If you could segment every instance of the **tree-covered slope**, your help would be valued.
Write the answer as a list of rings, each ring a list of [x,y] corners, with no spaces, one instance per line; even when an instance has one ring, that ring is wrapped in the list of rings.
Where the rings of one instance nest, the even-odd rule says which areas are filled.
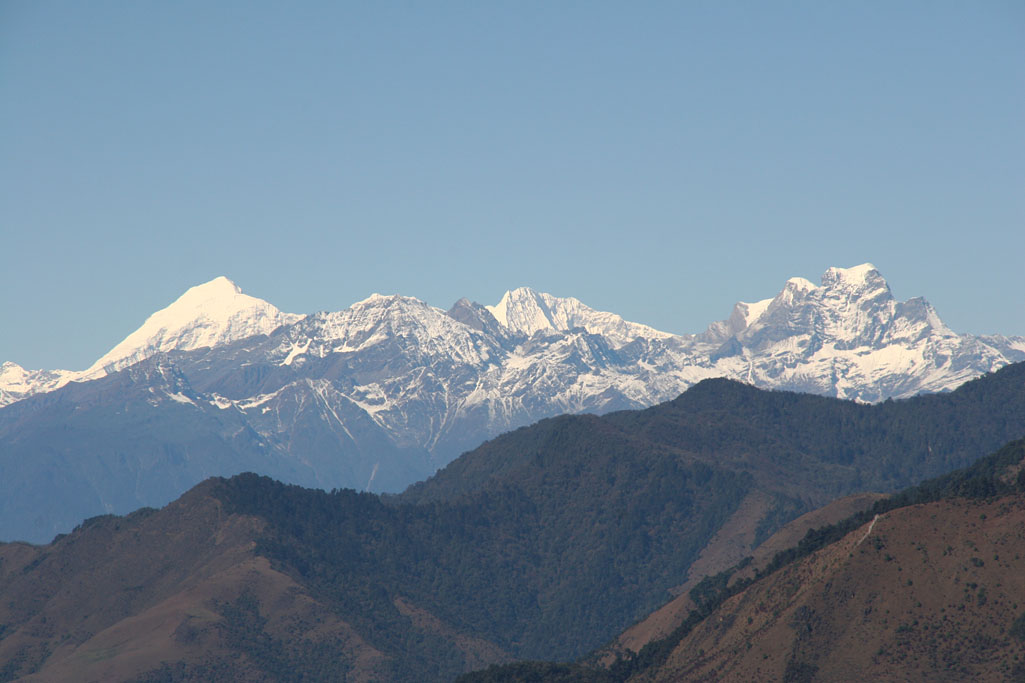
[[[750,488],[750,478],[658,453],[630,455],[613,450],[603,453],[580,453],[560,488],[549,484],[529,491],[515,487],[481,492],[458,502],[415,505],[384,505],[375,497],[346,490],[329,493],[281,485],[268,479],[244,476],[225,481],[218,493],[231,511],[264,519],[268,527],[256,549],[333,600],[340,612],[383,639],[379,647],[428,661],[439,656],[437,648],[422,652],[403,635],[401,618],[393,604],[396,597],[421,606],[455,628],[474,633],[519,657],[553,656],[561,658],[577,656],[662,602],[667,590],[685,579],[688,566]]]

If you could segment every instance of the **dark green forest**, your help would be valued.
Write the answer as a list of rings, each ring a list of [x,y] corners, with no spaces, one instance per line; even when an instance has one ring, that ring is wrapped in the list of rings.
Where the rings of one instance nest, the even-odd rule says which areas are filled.
[[[622,624],[635,620],[664,601],[667,589],[684,581],[689,565],[750,487],[749,477],[669,458],[642,464],[630,458],[632,477],[616,470],[625,464],[610,456],[605,469],[592,468],[585,493],[567,487],[528,494],[514,487],[478,493],[461,502],[386,506],[375,496],[346,490],[327,493],[279,484],[267,478],[244,475],[224,481],[216,492],[230,511],[263,517],[270,524],[256,551],[278,562],[324,599],[379,649],[396,654],[394,675],[404,680],[450,678],[464,669],[460,654],[442,638],[433,639],[412,627],[392,602],[399,596],[431,612],[456,629],[489,640],[518,657],[574,657],[614,635]],[[628,481],[646,492],[640,497],[624,486]]]

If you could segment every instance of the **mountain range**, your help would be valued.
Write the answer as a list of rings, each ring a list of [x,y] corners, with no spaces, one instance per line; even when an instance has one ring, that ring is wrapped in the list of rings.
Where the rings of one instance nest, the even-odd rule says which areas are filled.
[[[251,470],[305,486],[396,492],[426,477],[462,453],[503,432],[553,415],[641,408],[670,399],[702,379],[725,376],[765,388],[794,390],[867,402],[952,390],[967,380],[1025,358],[1025,338],[959,335],[947,328],[924,298],[898,302],[874,266],[827,269],[819,285],[793,277],[774,298],[736,305],[730,316],[697,335],[673,335],[590,308],[575,299],[556,297],[524,288],[508,291],[494,307],[460,299],[448,312],[409,297],[374,295],[341,311],[294,315],[247,295],[226,277],[192,288],[84,371],[28,370],[9,362],[0,367],[0,487],[0,537],[43,541],[96,513],[124,513],[144,505],[163,505],[206,477]],[[50,501],[58,491],[60,503],[38,504],[44,491]]]
[[[853,491],[890,490],[973,462],[1011,439],[1025,436],[1025,364],[1014,364],[948,392],[870,405],[794,392],[766,391],[723,378],[702,381],[675,399],[643,410],[550,418],[494,438],[399,496],[307,489],[251,474],[207,480],[164,509],[91,518],[46,546],[0,543],[0,680],[167,681],[202,680],[349,680],[440,681],[493,664],[524,659],[574,659],[607,643],[685,589],[703,617],[729,605],[717,632],[693,631],[708,660],[681,659],[694,648],[677,647],[699,623],[684,615],[669,615],[668,634],[608,670],[640,676],[653,672],[733,666],[745,673],[761,663],[767,672],[825,667],[816,638],[841,631],[844,621],[872,606],[873,643],[890,648],[889,631],[901,638],[939,635],[921,625],[948,615],[962,635],[936,649],[939,659],[964,651],[965,637],[981,625],[1002,667],[1014,653],[998,637],[1016,619],[1014,591],[1021,581],[1020,514],[1006,501],[985,507],[959,506],[959,518],[947,525],[947,511],[928,510],[904,531],[897,506],[938,500],[936,491],[989,496],[1025,490],[1021,441],[917,494],[885,498],[876,534],[860,545],[869,553],[844,564],[849,549],[831,554],[827,568],[788,570],[782,560],[755,560],[759,575],[780,583],[768,595],[758,585],[731,582],[742,570],[693,582],[753,553],[794,517]],[[863,516],[836,531],[816,531],[783,560],[797,559],[872,522]],[[965,622],[957,601],[933,599],[955,580],[974,585]],[[930,577],[924,558],[957,544],[942,576]],[[733,652],[751,630],[770,635],[747,660]],[[844,584],[824,578],[794,597],[809,571],[820,577],[840,567]],[[960,657],[967,676],[1000,670]],[[844,517],[835,510],[819,512],[804,529]],[[740,612],[728,602],[747,586],[753,591]],[[846,509],[864,510],[880,498],[875,495]],[[721,631],[729,650],[712,650]],[[583,680],[600,680],[592,663]],[[779,641],[784,649],[760,660]],[[900,664],[888,654],[881,666]]]

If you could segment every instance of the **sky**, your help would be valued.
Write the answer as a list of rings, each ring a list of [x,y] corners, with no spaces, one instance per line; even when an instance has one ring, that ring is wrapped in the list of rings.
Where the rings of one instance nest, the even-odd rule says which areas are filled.
[[[827,267],[875,263],[899,300],[924,295],[950,327],[961,332],[1025,335],[1025,4],[1019,0],[925,1],[429,2],[139,2],[3,0],[0,8],[0,357],[28,368],[83,369],[190,287],[222,275],[287,312],[339,311],[375,292],[406,294],[445,309],[462,297],[494,305],[508,288],[529,286],[671,332],[692,333],[728,316],[734,303],[772,297],[792,275],[818,282]]]

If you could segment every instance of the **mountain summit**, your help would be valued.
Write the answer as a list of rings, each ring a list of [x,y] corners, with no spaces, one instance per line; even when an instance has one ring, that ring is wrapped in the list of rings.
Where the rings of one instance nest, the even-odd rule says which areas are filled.
[[[169,306],[151,315],[144,324],[86,370],[84,377],[91,378],[114,372],[158,353],[173,350],[185,351],[224,344],[254,336],[268,334],[283,324],[294,322],[303,316],[283,313],[266,301],[246,295],[236,284],[223,275],[206,283],[192,287]]]
[[[281,325],[295,322],[304,316],[284,313],[266,301],[244,294],[239,286],[223,275],[210,281],[190,288],[169,306],[154,313],[136,330],[84,371],[54,370],[27,370],[9,360],[0,367],[0,407],[33,395],[56,390],[70,382],[94,380],[127,367],[157,354],[175,350],[184,351],[216,346],[259,335],[269,334]]]
[[[945,391],[985,371],[995,369],[1008,360],[1021,358],[1025,346],[1021,339],[983,338],[955,334],[943,323],[930,304],[920,297],[903,302],[895,300],[885,279],[871,263],[848,268],[830,268],[822,275],[820,287],[802,278],[791,278],[776,297],[753,304],[738,303],[729,319],[712,325],[700,338],[721,345],[709,356],[727,377],[746,372],[748,380],[757,385],[813,392],[871,402],[929,391]]]
[[[486,307],[496,319],[514,333],[530,336],[538,332],[546,331],[565,332],[577,327],[585,328],[589,333],[602,335],[618,346],[640,337],[654,339],[671,337],[672,335],[641,324],[626,321],[616,314],[594,310],[574,298],[560,298],[525,287],[521,287],[505,293],[497,305]]]

